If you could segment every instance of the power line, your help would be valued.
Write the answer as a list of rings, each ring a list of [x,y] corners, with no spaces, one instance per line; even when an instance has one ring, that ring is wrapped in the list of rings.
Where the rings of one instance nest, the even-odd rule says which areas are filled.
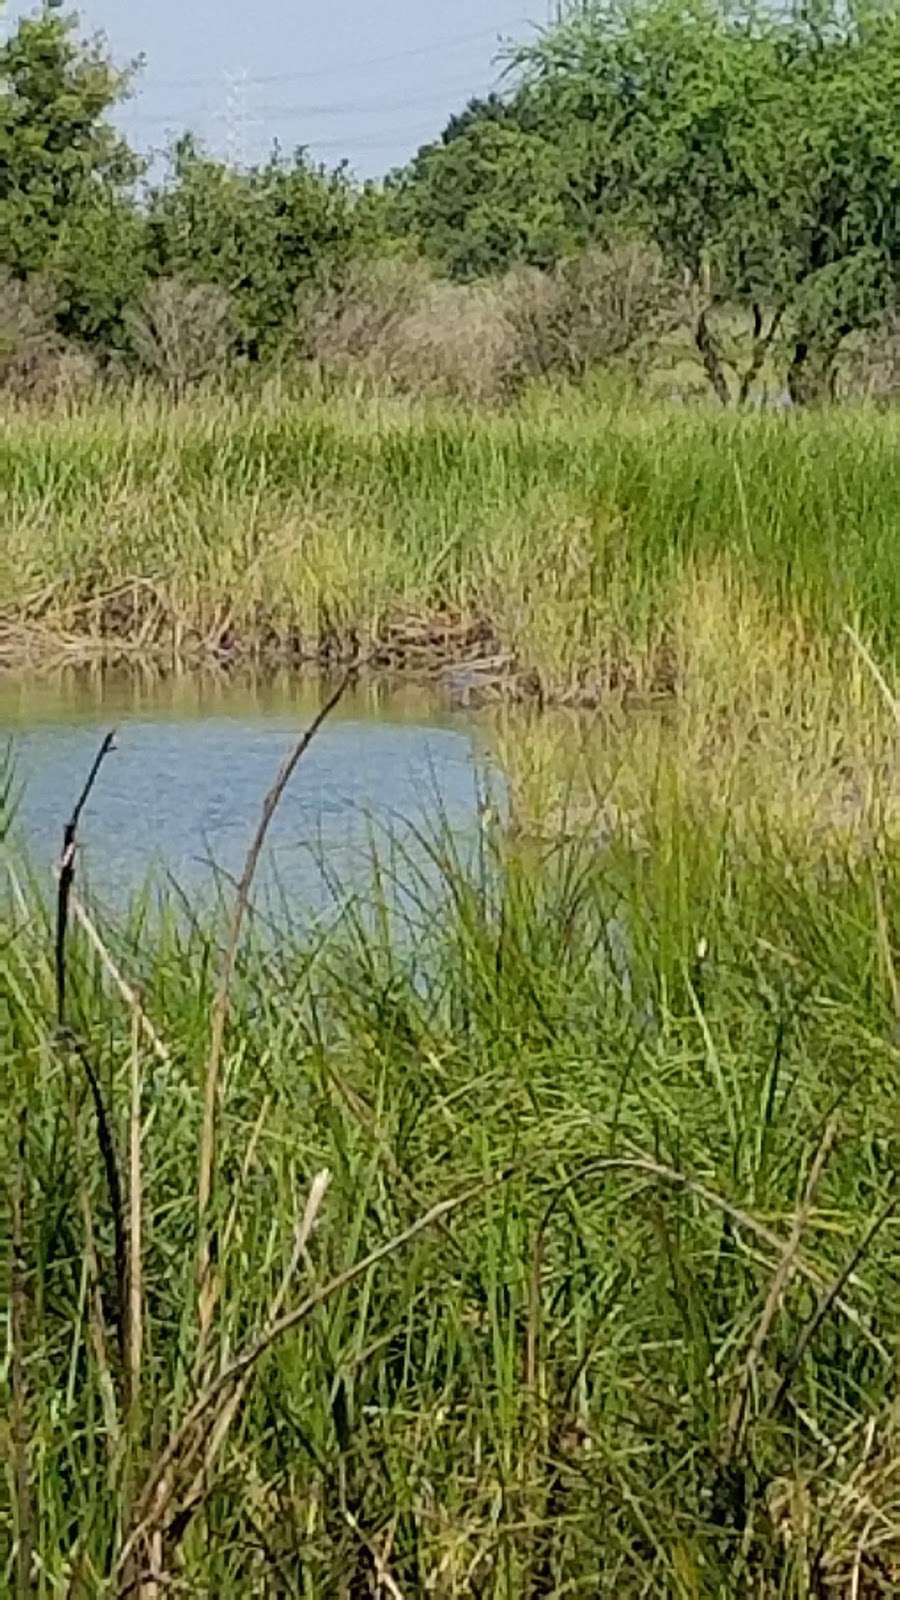
[[[362,71],[404,60],[433,55],[490,38],[499,43],[502,36],[500,30],[494,28],[442,41],[434,41],[429,44],[362,60],[335,63],[319,68],[298,72],[246,77],[247,84],[252,87],[308,81],[338,74]],[[153,87],[161,89],[204,88],[215,86],[219,80],[207,76],[181,79],[152,79]]]
[[[257,123],[261,117],[319,118],[384,116],[402,113],[409,108],[432,109],[436,112],[444,112],[448,100],[464,96],[466,100],[483,98],[497,91],[497,82],[479,87],[471,84],[447,85],[427,94],[365,102],[326,103],[252,104],[252,117],[249,113],[246,95],[247,79],[227,75],[226,80],[227,99],[224,109],[207,105],[165,113],[130,112],[130,121],[153,123],[188,120],[191,115],[232,122],[239,120],[243,125]]]

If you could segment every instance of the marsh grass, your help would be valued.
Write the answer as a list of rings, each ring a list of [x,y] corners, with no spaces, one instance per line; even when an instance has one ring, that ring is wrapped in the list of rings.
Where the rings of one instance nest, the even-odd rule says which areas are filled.
[[[65,1036],[57,1025],[59,975],[47,889],[6,856],[0,914],[0,1043],[5,1089],[0,1155],[9,1180],[3,1589],[46,1596],[485,1596],[801,1597],[892,1593],[900,1584],[896,1306],[900,880],[897,833],[897,421],[865,410],[807,419],[685,417],[542,392],[504,414],[337,399],[162,409],[149,400],[46,421],[11,419],[2,434],[4,651],[65,658],[253,656],[493,661],[533,702],[488,713],[510,789],[512,828],[485,814],[474,850],[441,825],[397,837],[379,856],[367,900],[335,884],[331,925],[237,914],[227,882],[213,911],[140,898],[114,921],[68,886]],[[97,1141],[100,1094],[123,1196],[111,1202],[109,1155]],[[16,785],[3,767],[0,836]]]
[[[737,582],[727,566],[682,584],[672,595],[670,643],[677,674],[669,693],[653,693],[648,683],[639,699],[611,692],[592,712],[501,707],[489,714],[493,745],[508,779],[514,823],[523,834],[550,837],[560,829],[587,829],[601,839],[626,831],[636,849],[648,849],[662,813],[674,804],[713,824],[746,824],[750,833],[768,818],[806,850],[867,850],[881,837],[900,838],[900,742],[896,690],[849,628],[834,636],[812,630],[801,616],[779,611],[754,588]]]
[[[738,604],[743,586],[788,619],[835,632],[851,620],[879,652],[895,649],[900,597],[895,531],[900,503],[897,419],[863,409],[809,417],[731,417],[609,402],[580,392],[537,391],[506,412],[402,401],[290,400],[275,391],[249,400],[165,407],[152,399],[102,403],[64,418],[11,417],[0,441],[3,528],[0,583],[11,649],[16,627],[75,649],[194,651],[229,645],[251,653],[367,649],[386,640],[397,616],[482,618],[524,671],[537,673],[547,699],[582,696],[635,673],[635,663],[668,643],[674,597],[716,578],[724,564]]]
[[[293,398],[275,385],[242,401],[211,397],[178,407],[135,395],[52,418],[11,417],[0,436],[0,662],[235,666],[356,665],[463,684],[463,697],[587,710],[606,731],[576,776],[568,736],[546,723],[536,739],[504,739],[524,828],[557,827],[561,783],[604,798],[608,817],[632,816],[640,838],[640,802],[656,769],[676,774],[685,799],[707,811],[723,804],[750,815],[775,811],[800,835],[877,832],[880,807],[897,820],[897,731],[845,629],[851,627],[893,680],[900,612],[898,420],[866,407],[810,416],[729,416],[612,399],[601,390],[534,389],[506,410],[350,395]]]
[[[128,1278],[142,1333],[121,1367],[112,1334],[113,1229],[91,1110],[55,1033],[52,937],[39,890],[16,875],[18,914],[0,945],[5,1080],[4,1165],[23,1185],[15,1214],[23,1276],[27,1501],[19,1494],[3,1582],[11,1587],[30,1505],[31,1593],[267,1595],[820,1595],[888,1592],[900,1579],[900,1505],[896,1492],[897,1080],[897,856],[881,838],[867,854],[822,862],[773,829],[761,829],[748,865],[745,829],[698,830],[690,806],[661,809],[651,850],[636,853],[622,837],[601,853],[587,835],[541,845],[486,828],[480,853],[467,860],[440,827],[390,858],[408,891],[402,910],[383,887],[377,916],[350,901],[328,934],[270,936],[251,918],[236,953],[220,1059],[216,1158],[201,1237],[217,1237],[215,1312],[201,1333],[196,1322],[197,1159],[210,1022],[227,928],[171,913],[150,929],[142,909],[101,931],[108,959],[72,924],[67,1014],[96,1065],[130,1181],[130,1237],[141,1236],[140,1274]],[[166,1053],[143,1038],[109,963],[139,997]],[[192,1455],[171,1450],[209,1393]]]

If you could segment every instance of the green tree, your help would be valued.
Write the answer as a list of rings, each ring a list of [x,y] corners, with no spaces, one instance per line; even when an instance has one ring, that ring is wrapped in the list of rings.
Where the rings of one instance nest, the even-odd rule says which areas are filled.
[[[205,156],[189,136],[176,147],[172,177],[151,195],[148,216],[154,271],[186,282],[215,284],[232,297],[240,347],[252,360],[273,354],[294,337],[297,296],[307,284],[332,282],[355,256],[382,251],[386,235],[383,201],[373,188],[358,189],[342,167],[331,172],[310,162],[302,150],[288,161],[275,154],[266,164],[247,170],[235,170]]]
[[[576,247],[579,232],[573,224],[564,153],[558,142],[529,125],[522,105],[496,97],[475,101],[451,119],[439,140],[421,148],[409,167],[391,179],[395,224],[400,232],[414,231],[427,255],[452,278],[467,280],[502,271],[514,263],[546,267]]]
[[[133,69],[118,70],[112,65],[101,42],[81,44],[76,37],[77,19],[47,4],[38,16],[22,19],[0,49],[0,263],[20,279],[36,273],[53,280],[59,299],[58,322],[62,333],[103,342],[116,342],[124,307],[143,283],[142,225],[131,194],[142,165],[105,117],[127,90]]]
[[[820,397],[831,385],[838,351],[847,334],[876,324],[897,300],[900,260],[900,15],[896,0],[871,5],[822,0],[787,13],[715,0],[584,0],[514,59],[547,138],[556,137],[571,153],[582,201],[596,211],[601,229],[626,223],[641,229],[696,288],[696,344],[719,397],[746,398],[768,352],[779,339],[788,350],[789,387],[796,402]],[[714,314],[721,305],[745,307],[752,332],[749,357],[736,383],[729,383]]]

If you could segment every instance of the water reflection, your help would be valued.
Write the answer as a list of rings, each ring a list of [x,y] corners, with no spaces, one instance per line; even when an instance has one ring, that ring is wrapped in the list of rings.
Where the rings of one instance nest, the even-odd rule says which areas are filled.
[[[62,828],[105,731],[117,726],[116,749],[105,763],[81,825],[80,881],[100,897],[119,903],[150,876],[160,883],[168,873],[193,895],[211,893],[218,873],[237,875],[273,776],[322,702],[320,686],[293,677],[237,680],[216,676],[159,678],[75,673],[54,678],[0,681],[0,737],[11,736],[23,792],[16,827],[39,874],[48,874],[58,852]],[[261,880],[262,890],[305,909],[321,908],[331,897],[322,873],[349,888],[370,876],[372,846],[422,852],[416,834],[444,826],[463,840],[477,835],[479,791],[486,781],[485,754],[473,722],[439,704],[420,686],[393,690],[373,685],[349,693],[303,758],[274,821]]]

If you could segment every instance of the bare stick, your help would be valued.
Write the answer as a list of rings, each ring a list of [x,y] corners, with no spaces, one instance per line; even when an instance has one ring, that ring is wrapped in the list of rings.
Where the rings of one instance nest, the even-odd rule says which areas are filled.
[[[84,1233],[84,1253],[88,1278],[88,1322],[97,1370],[97,1377],[106,1431],[106,1445],[111,1477],[120,1439],[119,1415],[117,1410],[115,1386],[108,1350],[101,1286],[101,1278],[92,1204],[85,1163],[82,1153],[74,1094],[69,1092],[69,1110],[78,1174],[78,1187]],[[119,1305],[117,1330],[120,1340],[122,1336],[121,1309]]]
[[[64,828],[62,853],[59,866],[55,949],[57,1009],[57,1019],[61,1028],[65,1022],[66,978],[66,940],[70,894],[75,872],[75,856],[77,845],[77,831],[82,813],[95,783],[103,761],[114,748],[114,729],[104,737],[72,813]]]
[[[137,993],[127,981],[116,964],[92,919],[74,889],[69,890],[69,911],[81,927],[124,1001],[138,1019],[141,1031],[159,1060],[167,1066],[170,1062],[170,1052],[143,1009]]]
[[[142,1119],[141,1115],[142,1085],[140,1054],[140,1013],[136,1006],[132,1013],[129,1137],[129,1223],[128,1246],[128,1359],[127,1364],[129,1409],[134,1420],[139,1406],[143,1324],[142,1245]]]
[[[212,1252],[208,1217],[215,1173],[218,1100],[225,1030],[230,1006],[230,995],[242,929],[253,881],[270,824],[296,767],[323,724],[344,695],[352,675],[348,671],[328,698],[283,765],[265,799],[259,824],[248,851],[238,888],[220,981],[212,1005],[209,1049],[204,1069],[203,1114],[200,1141],[197,1202],[198,1218],[197,1284],[199,1337],[197,1367],[201,1367],[218,1293],[211,1274]]]
[[[126,1300],[126,1262],[125,1227],[120,1176],[114,1141],[98,1077],[83,1044],[69,1031],[67,1036],[85,1071],[95,1108],[98,1142],[104,1166],[114,1227],[115,1257],[116,1317],[119,1353],[124,1365],[125,1356]],[[104,737],[69,819],[64,828],[62,856],[59,862],[55,948],[57,1019],[61,1033],[66,1027],[66,1002],[67,980],[66,944],[77,846],[77,832],[81,816],[105,758],[114,748],[114,729]]]

